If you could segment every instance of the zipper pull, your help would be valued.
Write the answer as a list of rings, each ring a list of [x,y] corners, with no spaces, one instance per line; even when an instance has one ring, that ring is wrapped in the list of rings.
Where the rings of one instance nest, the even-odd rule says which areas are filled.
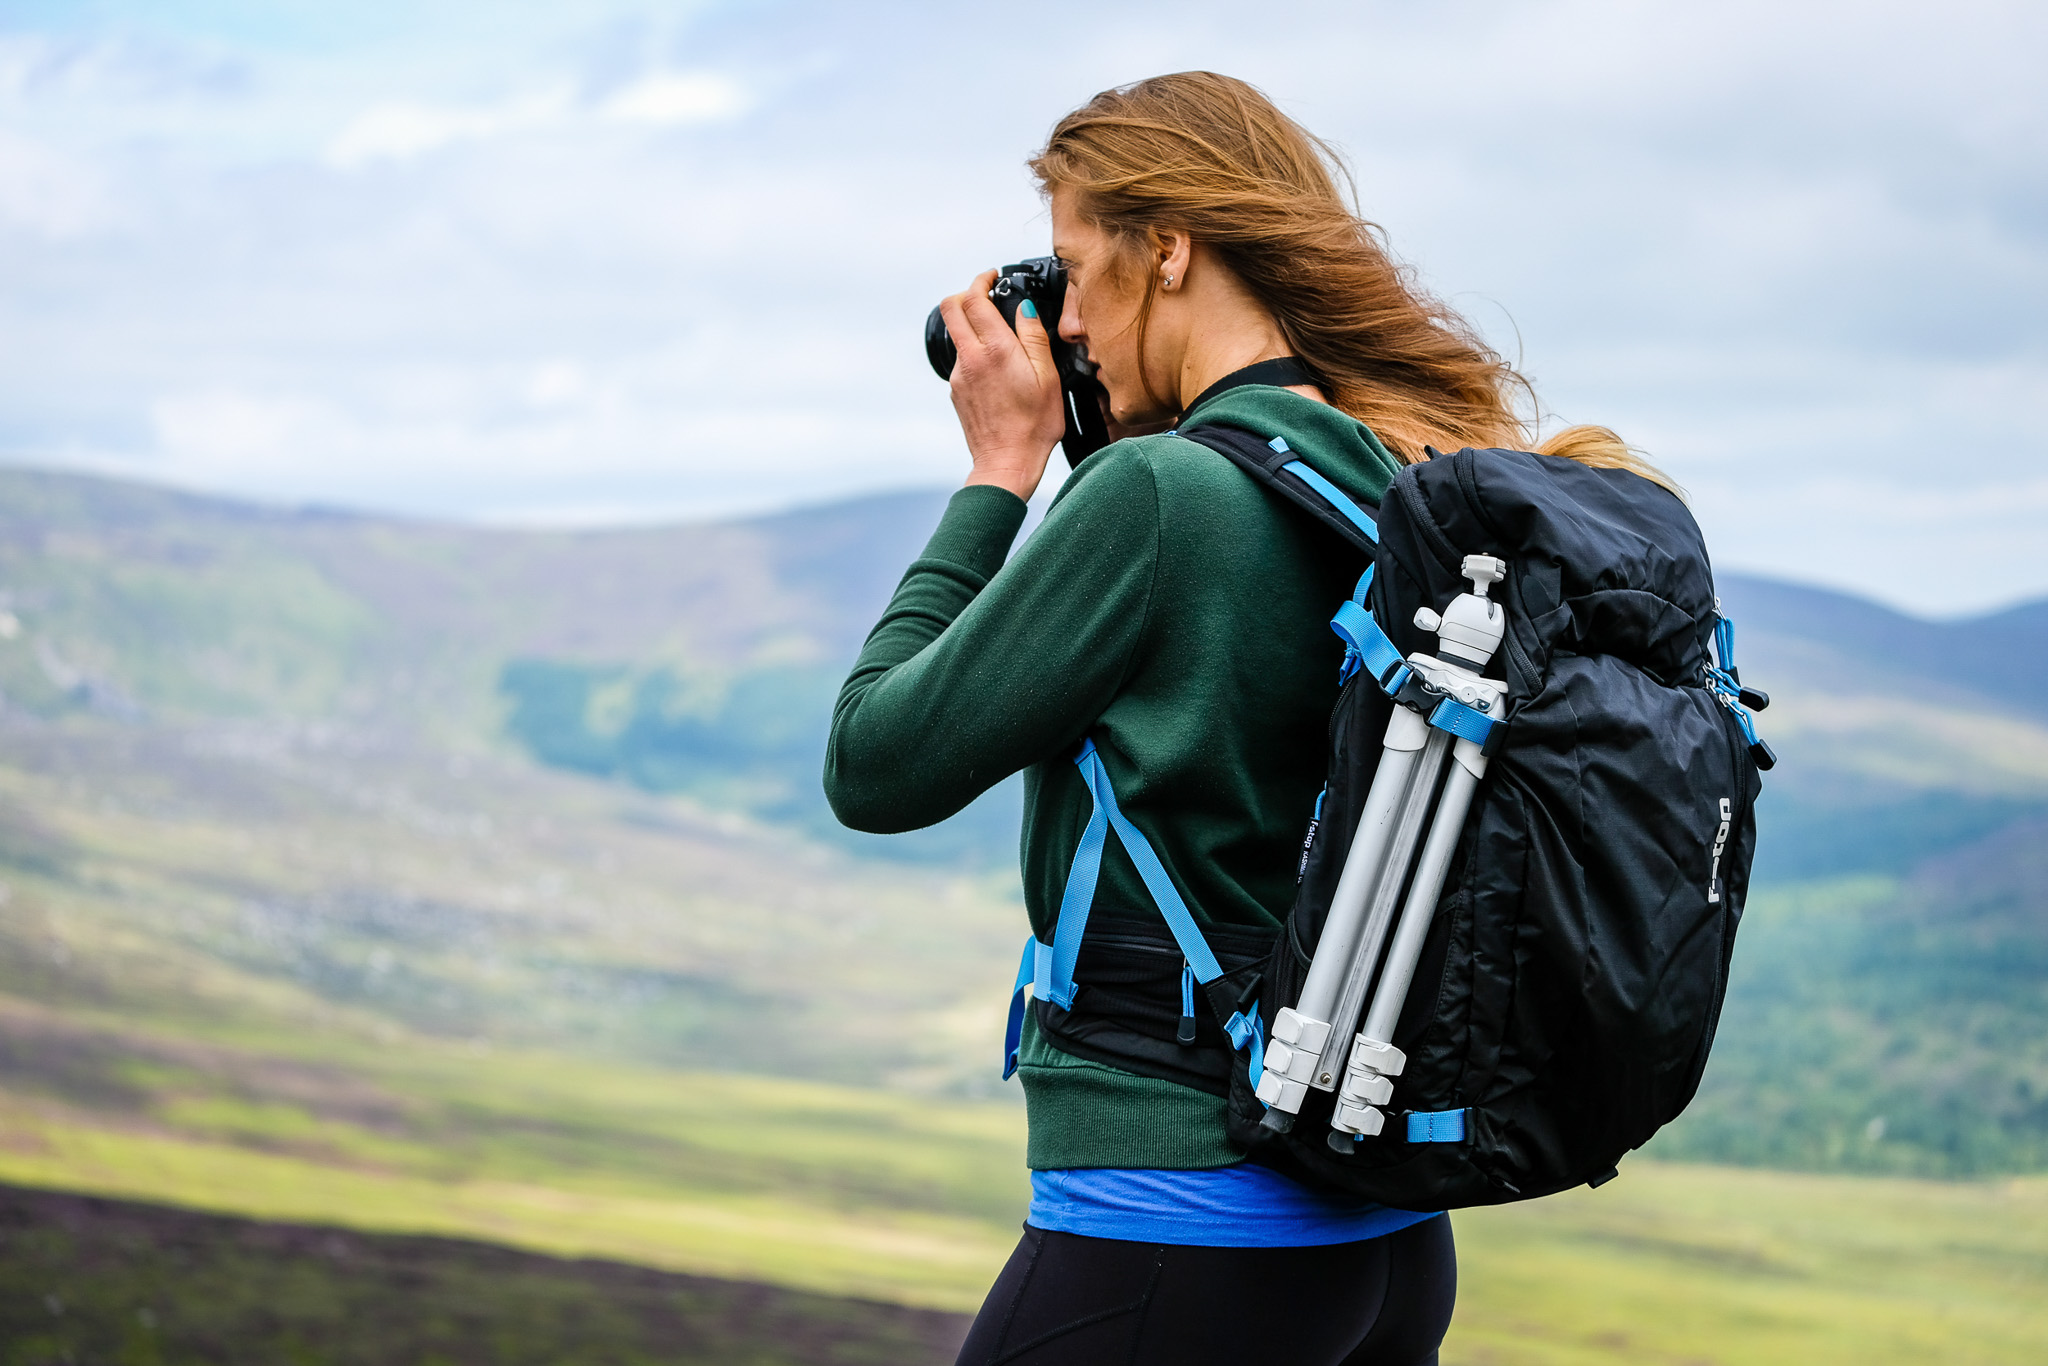
[[[1195,1044],[1197,1035],[1197,1024],[1194,1012],[1194,991],[1196,979],[1193,967],[1184,960],[1184,964],[1181,982],[1182,1012],[1176,1035],[1178,1043],[1184,1046]]]

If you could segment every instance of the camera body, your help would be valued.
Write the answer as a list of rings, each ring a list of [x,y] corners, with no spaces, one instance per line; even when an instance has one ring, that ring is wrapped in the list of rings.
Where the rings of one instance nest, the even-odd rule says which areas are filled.
[[[1055,257],[1041,257],[1003,266],[988,296],[1014,332],[1019,306],[1030,299],[1050,339],[1051,352],[1061,383],[1066,428],[1060,444],[1070,466],[1077,466],[1081,460],[1109,442],[1105,412],[1106,394],[1083,347],[1062,341],[1057,329],[1067,287],[1066,270]],[[957,350],[937,307],[932,308],[925,325],[925,342],[928,359],[940,378],[949,379],[957,359]]]

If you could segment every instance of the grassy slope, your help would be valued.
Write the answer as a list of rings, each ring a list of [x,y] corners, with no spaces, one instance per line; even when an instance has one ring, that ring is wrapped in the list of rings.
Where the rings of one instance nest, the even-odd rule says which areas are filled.
[[[18,1366],[119,1362],[132,1366],[272,1366],[388,1366],[392,1363],[436,1363],[440,1366],[783,1366],[830,1361],[890,1366],[950,1363],[965,1326],[961,1316],[668,1273],[612,1262],[547,1258],[480,1243],[254,1222],[110,1200],[0,1187],[0,1364]]]
[[[1458,1214],[1462,1299],[1446,1363],[1551,1366],[1639,1363],[2029,1363],[2048,1332],[2048,1184],[2036,1179],[1971,1185],[1800,1175],[1636,1161],[1610,1186],[1522,1206]],[[949,1216],[806,1199],[608,1186],[587,1168],[557,1186],[480,1178],[449,1182],[366,1172],[217,1145],[9,1125],[0,1179],[46,1181],[278,1218],[481,1237],[518,1246],[970,1310],[1006,1250],[1015,1226],[982,1210]],[[769,1163],[803,1149],[829,1162],[817,1122],[872,1113],[873,1096],[802,1091],[790,1097],[775,1083],[738,1088],[737,1110],[752,1117]],[[952,1167],[991,1155],[1000,1126],[1016,1141],[1014,1111],[991,1109],[924,1132],[914,1156]],[[25,1153],[28,1132],[49,1146]]]
[[[960,880],[834,863],[845,903],[798,875],[758,856],[757,834],[706,827],[687,807],[631,799],[574,779],[477,764],[468,772],[238,730],[185,732],[162,754],[155,732],[79,721],[9,731],[10,895],[0,910],[0,1179],[297,1220],[490,1238],[519,1246],[950,1308],[971,1309],[1010,1244],[1023,1201],[1018,1109],[961,1097],[961,1077],[987,1071],[1013,912]],[[1955,1360],[2027,1360],[2025,1305],[2047,1297],[2039,1186],[1805,1178],[1637,1162],[1602,1192],[1459,1216],[1466,1271],[1454,1361],[1912,1361],[1916,1337],[1886,1324],[1941,1324]],[[843,993],[805,1017],[821,1074],[832,1074],[834,1020],[866,1009],[888,1036],[942,1045],[934,1055],[904,1045],[888,1075],[922,1094],[676,1070],[675,1057],[736,1042],[688,1010],[512,1010],[571,947],[602,958],[607,924],[630,955],[709,955],[710,974],[773,1000],[774,975],[819,939],[840,970],[799,973]],[[934,988],[993,960],[989,982],[961,982],[947,1020],[863,977],[866,958],[924,953]],[[774,951],[693,936],[678,897],[717,890],[751,908]],[[318,894],[336,885],[406,890],[381,918]],[[893,908],[849,943],[830,929],[883,896]],[[551,812],[549,828],[509,837],[507,812],[538,802]],[[452,948],[418,929],[461,912],[479,920]],[[260,912],[290,894],[306,914],[281,922]],[[467,982],[475,993],[452,1015],[440,998]]]
[[[946,1103],[771,1079],[641,1072],[541,1056],[446,1060],[439,1074],[351,1072],[383,1097],[426,1112],[395,1131],[354,1125],[282,1101],[184,1096],[143,1117],[120,1121],[74,1108],[14,1102],[0,1116],[0,1180],[301,1222],[483,1238],[546,1253],[619,1258],[651,1266],[957,1309],[973,1307],[1009,1248],[1022,1207],[1021,1116],[1009,1105]]]
[[[2036,1178],[1973,1185],[1767,1172],[1633,1161],[1614,1184],[1529,1204],[1457,1215],[1462,1266],[1459,1314],[1445,1361],[1506,1366],[1592,1366],[1596,1363],[1740,1363],[1744,1366],[1851,1366],[1856,1363],[2014,1363],[2038,1361],[2048,1334],[2048,1181]]]
[[[1020,918],[1001,886],[970,877],[866,865],[700,809],[490,758],[454,761],[352,738],[246,726],[170,730],[76,719],[47,724],[0,715],[0,990],[58,1007],[110,1010],[135,1019],[296,1034],[405,1032],[668,1062],[954,1088],[976,1085],[999,1044],[1002,1001]]]
[[[611,1253],[662,1266],[960,1307],[980,1294],[1022,1211],[1021,1116],[1013,1100],[965,1107],[958,1096],[991,1086],[1016,910],[1001,892],[960,876],[870,867],[674,803],[482,757],[453,766],[362,743],[258,726],[146,727],[77,717],[49,723],[14,715],[0,731],[0,1176],[275,1217],[490,1237],[545,1251]],[[855,1084],[830,1087],[743,1075],[761,1067]]]
[[[862,541],[863,517],[776,527],[527,538],[353,521],[260,517],[149,492],[7,476],[0,504],[0,595],[25,624],[0,653],[0,1177],[303,1219],[458,1233],[952,1307],[969,1307],[1011,1240],[1021,1201],[1016,1108],[983,1103],[1018,917],[999,885],[848,860],[702,806],[534,769],[502,749],[501,668],[514,657],[659,667],[717,697],[755,670],[810,666],[852,646],[884,581],[849,583],[834,566],[897,557],[915,516]],[[1467,1279],[1453,1361],[2019,1360],[2044,1283],[2039,1186],[1802,1178],[1637,1162],[1603,1192],[1460,1216]],[[1911,1012],[1840,992],[1842,953],[1904,928],[1933,961],[1972,943],[2010,964],[2013,925],[2040,938],[2036,911],[1947,927],[1948,893],[1899,864],[1871,878],[1758,897],[1738,962],[1738,1011],[1699,1107],[1666,1151],[1914,1171],[1941,1146],[1898,1146],[1939,1050],[1893,1047],[1984,990],[1983,954]],[[2048,729],[1969,699],[1881,697],[1883,674],[1767,632],[1745,662],[1782,700],[1771,716],[1803,812],[1979,799],[1951,845],[2034,808],[2048,790]],[[1993,1088],[2023,1080],[1972,1023]],[[1761,1112],[1798,1141],[1743,1146]],[[1892,1086],[1879,1115],[1844,1057]]]

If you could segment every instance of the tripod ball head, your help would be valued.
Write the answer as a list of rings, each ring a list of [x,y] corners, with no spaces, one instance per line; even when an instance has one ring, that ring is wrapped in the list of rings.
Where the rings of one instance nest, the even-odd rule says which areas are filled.
[[[1473,585],[1473,592],[1457,595],[1435,626],[1444,658],[1477,671],[1484,669],[1502,640],[1506,617],[1500,606],[1486,595],[1490,586],[1506,577],[1506,562],[1492,556],[1469,555],[1462,562],[1462,573]]]

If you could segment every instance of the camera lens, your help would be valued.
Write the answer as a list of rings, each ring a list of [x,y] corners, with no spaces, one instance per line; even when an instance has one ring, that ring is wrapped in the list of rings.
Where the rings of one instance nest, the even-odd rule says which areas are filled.
[[[940,308],[935,306],[928,316],[925,326],[925,345],[928,359],[933,369],[941,379],[949,379],[957,359],[957,349],[945,326]]]

